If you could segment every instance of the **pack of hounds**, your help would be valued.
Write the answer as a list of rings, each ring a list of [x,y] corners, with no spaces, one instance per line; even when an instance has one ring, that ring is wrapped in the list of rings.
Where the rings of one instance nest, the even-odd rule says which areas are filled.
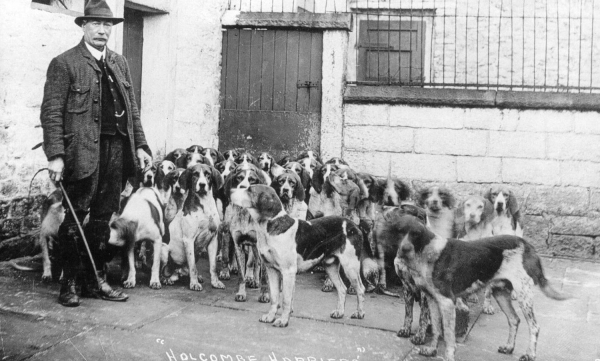
[[[365,292],[397,295],[387,289],[386,271],[394,270],[402,282],[402,291],[405,302],[405,320],[397,336],[409,337],[423,355],[436,356],[439,336],[446,340],[446,360],[455,360],[455,308],[468,310],[467,302],[479,302],[475,292],[484,288],[483,312],[493,314],[492,295],[510,323],[508,341],[497,350],[508,355],[513,352],[519,319],[511,301],[517,301],[529,326],[530,336],[528,350],[519,360],[534,361],[539,330],[533,311],[533,286],[537,285],[546,296],[559,300],[569,298],[552,288],[544,275],[540,259],[531,245],[523,239],[519,207],[513,192],[505,187],[492,187],[485,195],[473,195],[458,203],[450,190],[439,185],[413,191],[407,182],[392,177],[382,178],[356,171],[340,157],[323,162],[316,152],[306,151],[296,156],[285,156],[277,162],[268,152],[256,156],[237,148],[222,153],[215,149],[194,145],[184,149],[176,149],[154,164],[148,166],[129,194],[124,193],[120,213],[113,216],[109,243],[123,248],[121,260],[123,288],[136,287],[136,268],[144,267],[150,270],[150,288],[157,289],[186,277],[190,290],[201,291],[203,280],[196,267],[202,252],[207,252],[211,287],[225,289],[222,281],[238,273],[240,282],[234,300],[242,302],[247,300],[246,287],[260,288],[258,302],[270,303],[269,310],[259,321],[286,328],[290,321],[296,274],[318,267],[324,268],[327,277],[321,289],[326,292],[337,290],[337,306],[330,316],[335,319],[344,317],[346,294],[357,295],[357,307],[351,318],[364,319]],[[43,208],[40,241],[44,263],[43,280],[53,279],[48,253],[64,213],[61,193],[56,191],[48,197]],[[415,300],[421,307],[419,326],[415,333],[411,328]]]

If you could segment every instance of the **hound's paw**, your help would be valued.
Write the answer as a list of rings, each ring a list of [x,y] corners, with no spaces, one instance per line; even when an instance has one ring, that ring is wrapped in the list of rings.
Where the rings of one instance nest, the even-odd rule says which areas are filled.
[[[198,275],[197,278],[199,283],[204,283],[204,279],[202,275]]]
[[[506,346],[501,346],[498,348],[498,352],[504,354],[512,354],[514,350],[514,347]]]
[[[270,303],[270,293],[266,292],[268,293],[263,293],[259,296],[258,301],[261,303]]]
[[[174,283],[174,281],[169,278],[165,277],[161,277],[160,282],[162,283],[160,284],[169,285],[173,285]]]
[[[525,354],[527,355],[522,355],[519,359],[519,361],[534,361],[535,359],[535,357]]]
[[[415,345],[423,345],[425,342],[425,337],[426,339],[425,333],[418,333],[410,337],[410,341]]]
[[[354,319],[364,319],[365,315],[365,312],[363,311],[357,311],[351,315],[351,318]]]
[[[316,272],[321,273],[325,272],[325,268],[323,266],[319,265],[318,265],[313,268],[313,272]]]
[[[344,312],[339,310],[333,310],[335,311],[331,312],[330,317],[335,319],[339,319],[343,318],[344,314]]]
[[[245,280],[247,287],[254,289],[259,288],[260,286],[259,282],[253,277],[249,277]]]
[[[282,327],[280,328],[286,327],[288,326],[289,320],[284,320],[283,318],[279,318],[275,320],[272,326],[275,327]]]
[[[419,354],[424,356],[433,357],[437,355],[437,349],[429,346],[424,346],[417,349],[419,350]]]
[[[479,301],[479,299],[477,295],[473,293],[474,294],[470,294],[467,298],[467,301],[471,303],[478,303]]]
[[[191,282],[189,287],[190,287],[191,290],[196,291],[202,291],[203,288],[201,284],[196,282],[196,283]]]
[[[218,280],[215,280],[211,281],[211,286],[216,289],[225,289],[225,285],[221,282]]]
[[[482,312],[489,315],[493,315],[495,313],[495,309],[494,308],[491,304],[486,302],[487,303],[484,303],[482,310]]]
[[[410,337],[411,333],[411,329],[406,327],[402,327],[397,333],[398,338],[399,337],[406,338]]]
[[[351,286],[347,289],[347,294],[350,295],[356,295],[357,293],[355,288]]]
[[[235,301],[238,302],[245,302],[246,300],[246,295],[245,293],[243,294],[239,293],[235,295]]]
[[[512,291],[511,294],[511,298],[512,300],[516,300],[518,299],[517,294],[515,291]]]
[[[266,323],[273,323],[275,319],[275,316],[268,313],[263,315],[259,318],[259,322]]]
[[[134,288],[136,284],[136,282],[135,281],[127,280],[123,282],[123,288]]]
[[[49,275],[46,274],[42,275],[42,282],[47,283],[51,283],[52,281],[52,275]]]
[[[160,281],[156,281],[154,282],[150,282],[150,288],[157,290],[162,288]]]
[[[321,290],[323,291],[321,292],[331,292],[334,290],[334,286],[332,282],[328,277],[325,281]]]
[[[231,274],[236,275],[240,274],[239,273],[239,271],[236,265],[235,267],[231,267],[230,270]]]
[[[230,277],[230,273],[228,269],[224,269],[220,271],[219,275],[219,279],[224,280],[230,280],[231,276]]]
[[[376,288],[376,286],[372,284],[368,283],[365,289],[365,293],[372,293]]]
[[[469,308],[464,302],[461,298],[457,298],[456,307],[459,311],[466,312],[468,313],[470,309]]]

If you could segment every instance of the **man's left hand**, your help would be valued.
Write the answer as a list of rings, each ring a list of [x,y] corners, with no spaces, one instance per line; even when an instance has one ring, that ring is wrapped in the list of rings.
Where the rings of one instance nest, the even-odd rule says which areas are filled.
[[[142,148],[138,148],[136,151],[136,155],[138,160],[138,164],[141,170],[145,169],[148,165],[152,164],[152,157],[143,150]]]

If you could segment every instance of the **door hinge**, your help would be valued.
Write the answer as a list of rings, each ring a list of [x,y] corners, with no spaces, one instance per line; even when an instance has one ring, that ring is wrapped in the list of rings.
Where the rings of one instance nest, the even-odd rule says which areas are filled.
[[[319,82],[317,81],[312,82],[310,81],[298,81],[297,84],[297,88],[310,88],[314,87],[316,88],[320,86]]]

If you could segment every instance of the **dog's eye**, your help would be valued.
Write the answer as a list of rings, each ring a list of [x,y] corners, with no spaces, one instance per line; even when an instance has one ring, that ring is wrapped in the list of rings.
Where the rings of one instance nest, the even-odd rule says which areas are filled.
[[[478,208],[478,209],[482,209],[483,207],[483,205],[479,205]]]

